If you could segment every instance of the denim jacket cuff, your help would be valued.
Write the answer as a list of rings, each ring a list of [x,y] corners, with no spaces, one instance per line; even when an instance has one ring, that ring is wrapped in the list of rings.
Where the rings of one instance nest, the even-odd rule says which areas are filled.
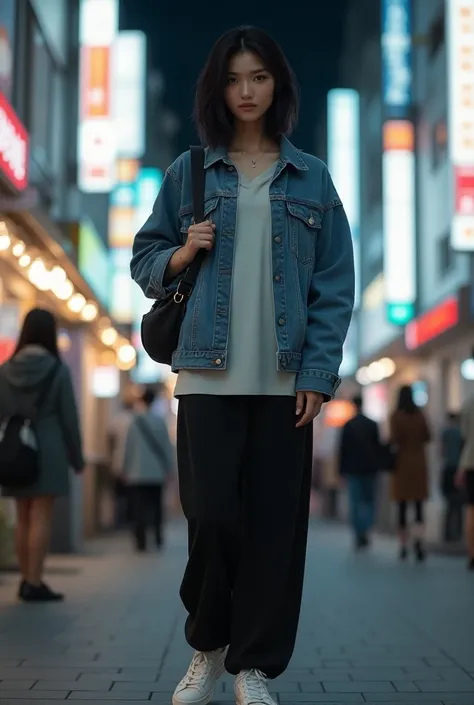
[[[309,391],[322,393],[326,397],[325,401],[329,401],[334,398],[335,393],[341,382],[341,380],[338,376],[331,373],[316,369],[305,369],[298,372],[296,382],[296,391]]]
[[[150,281],[151,287],[157,299],[162,299],[171,291],[177,288],[179,277],[169,281],[167,285],[164,285],[164,281],[166,270],[171,259],[175,252],[181,248],[181,246],[177,246],[160,253],[157,256],[151,272]]]

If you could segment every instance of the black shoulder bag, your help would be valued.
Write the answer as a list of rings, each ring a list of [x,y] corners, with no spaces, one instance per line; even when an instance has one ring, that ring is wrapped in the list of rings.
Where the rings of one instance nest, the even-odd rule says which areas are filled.
[[[42,384],[34,406],[28,414],[20,413],[14,413],[9,417],[5,418],[0,424],[0,486],[13,489],[28,487],[36,483],[40,475],[39,446],[36,425],[37,417],[43,406],[60,366],[60,362],[58,360],[46,377]]]
[[[193,290],[198,274],[206,253],[203,248],[197,255],[182,277],[175,293],[170,293],[163,299],[155,302],[149,312],[142,317],[141,336],[143,346],[150,358],[159,363],[171,365],[172,356],[178,346],[179,335],[187,304]],[[204,147],[191,147],[191,162],[194,222],[199,223],[204,220],[204,190],[205,182],[204,159]]]

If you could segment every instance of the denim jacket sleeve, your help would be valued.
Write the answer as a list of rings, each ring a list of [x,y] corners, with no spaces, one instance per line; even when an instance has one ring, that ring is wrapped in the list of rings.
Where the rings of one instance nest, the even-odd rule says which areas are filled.
[[[318,239],[315,263],[308,300],[308,313],[306,337],[302,355],[302,365],[297,377],[296,391],[313,391],[323,393],[327,400],[332,399],[340,383],[338,373],[342,358],[342,349],[353,312],[355,282],[354,263],[351,233],[345,213],[328,173],[328,199],[323,217],[322,228]]]
[[[154,205],[152,213],[135,237],[130,268],[132,278],[140,287],[148,298],[162,299],[177,286],[177,280],[165,282],[165,273],[171,257],[183,244],[179,224],[178,214],[181,198],[181,186],[174,170],[170,166],[165,174],[164,179]]]

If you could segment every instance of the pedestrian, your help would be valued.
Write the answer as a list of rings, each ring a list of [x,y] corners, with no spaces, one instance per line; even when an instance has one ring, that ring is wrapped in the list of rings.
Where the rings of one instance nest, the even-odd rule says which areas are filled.
[[[15,544],[17,558],[21,574],[21,580],[18,597],[25,602],[42,602],[62,600],[64,596],[50,589],[43,581],[44,565],[50,539],[55,499],[69,494],[69,467],[73,468],[77,474],[83,471],[84,464],[79,423],[74,391],[68,367],[60,360],[57,342],[57,328],[54,316],[48,311],[35,307],[26,315],[16,348],[11,359],[0,367],[0,422],[7,422],[18,414],[33,419],[38,443],[39,475],[34,484],[23,487],[3,487],[2,496],[15,498],[16,508]]]
[[[351,522],[355,538],[355,546],[357,550],[368,548],[370,541],[370,533],[374,526],[376,514],[376,485],[377,475],[382,463],[382,446],[376,422],[364,415],[362,397],[358,394],[353,400],[355,411],[354,417],[345,423],[341,431],[339,452],[340,476],[347,480],[350,505]]]
[[[457,541],[461,538],[463,529],[463,493],[456,485],[455,480],[461,457],[463,442],[461,431],[459,414],[450,412],[447,416],[445,425],[441,433],[441,452],[442,460],[441,483],[441,491],[445,501],[445,516],[444,537],[446,542]]]
[[[124,458],[123,477],[129,492],[132,527],[136,550],[143,553],[147,546],[147,531],[149,524],[153,526],[156,547],[161,549],[163,545],[163,493],[167,478],[173,471],[176,465],[175,453],[170,440],[166,423],[163,417],[152,412],[151,408],[155,400],[156,394],[152,389],[146,389],[137,403],[136,413],[130,425],[126,438]]]
[[[325,164],[293,147],[287,136],[297,117],[297,90],[293,74],[279,46],[268,34],[251,26],[228,31],[216,42],[198,81],[195,112],[198,130],[206,146],[205,223],[193,223],[189,151],[169,167],[150,218],[136,237],[131,268],[133,277],[149,297],[164,298],[202,247],[208,252],[186,311],[172,368],[179,373],[175,394],[180,398],[177,430],[178,464],[181,497],[189,528],[189,557],[180,593],[188,615],[185,631],[187,642],[196,650],[187,673],[172,696],[174,705],[210,702],[216,681],[224,669],[236,676],[235,689],[237,705],[274,705],[266,682],[284,672],[294,649],[301,602],[311,486],[312,446],[312,421],[336,391],[343,344],[353,309],[354,272],[351,236],[346,216]]]
[[[466,507],[465,529],[468,554],[468,569],[474,572],[474,395],[466,401],[462,410],[461,419],[461,433],[463,440],[463,448],[456,480],[456,485],[465,491]]]
[[[403,561],[408,557],[410,534],[408,527],[408,510],[413,506],[415,514],[415,525],[413,531],[415,557],[421,563],[425,558],[424,531],[424,504],[429,494],[428,471],[426,455],[426,446],[432,437],[423,411],[414,403],[412,386],[405,385],[400,388],[397,408],[390,418],[390,443],[395,452],[395,462],[391,480],[392,498],[397,504],[400,547],[400,557]]]
[[[135,397],[132,389],[128,389],[125,393],[119,411],[113,415],[109,424],[108,433],[108,447],[110,468],[113,480],[115,504],[115,522],[116,528],[121,528],[129,522],[130,518],[130,509],[129,504],[128,489],[123,475],[125,466],[125,445],[128,432],[134,416],[133,409],[134,409]]]

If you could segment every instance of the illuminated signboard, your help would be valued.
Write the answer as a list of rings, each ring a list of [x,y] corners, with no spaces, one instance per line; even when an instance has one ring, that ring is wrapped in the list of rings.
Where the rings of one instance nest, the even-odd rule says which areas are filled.
[[[78,255],[78,266],[81,274],[87,282],[101,302],[108,307],[110,288],[110,265],[108,249],[95,229],[93,223],[89,220],[85,220],[80,223],[79,230]]]
[[[115,179],[116,141],[116,133],[113,120],[111,99],[112,77],[112,47],[118,28],[118,0],[81,0],[80,13],[80,107],[78,137],[78,185],[82,191],[92,193],[107,193],[112,189]]]
[[[411,0],[382,0],[382,35],[381,39],[382,47],[383,99],[385,112],[388,117],[405,117],[412,100],[412,59],[411,36]]]
[[[349,89],[336,89],[329,92],[328,97],[328,166],[337,191],[343,203],[350,227],[353,239],[356,279],[356,296],[355,307],[359,306],[360,282],[360,249],[359,242],[360,220],[360,193],[359,120],[359,96],[356,91]]]
[[[407,349],[412,350],[416,349],[430,341],[457,325],[459,321],[459,304],[457,296],[450,296],[443,302],[433,309],[429,311],[407,325],[405,332],[405,342]]]
[[[396,325],[403,325],[413,318],[415,310],[416,294],[415,204],[415,188],[414,127],[410,121],[393,120],[385,123],[383,133],[383,197],[384,209],[383,213],[384,235],[384,273],[385,295],[388,321]]]
[[[446,0],[446,9],[448,28],[448,72],[449,94],[449,135],[450,155],[453,168],[454,196],[454,208],[451,231],[451,244],[454,249],[461,251],[474,251],[474,4],[473,0]]]
[[[28,133],[4,95],[0,91],[0,171],[7,180],[16,190],[21,191],[27,187],[28,183],[28,157],[29,138]]]
[[[138,158],[143,156],[145,149],[145,112],[146,90],[146,37],[143,32],[134,30],[119,32],[113,48],[113,74],[114,78],[112,95],[114,122],[116,131],[117,147],[117,152],[119,156]]]

